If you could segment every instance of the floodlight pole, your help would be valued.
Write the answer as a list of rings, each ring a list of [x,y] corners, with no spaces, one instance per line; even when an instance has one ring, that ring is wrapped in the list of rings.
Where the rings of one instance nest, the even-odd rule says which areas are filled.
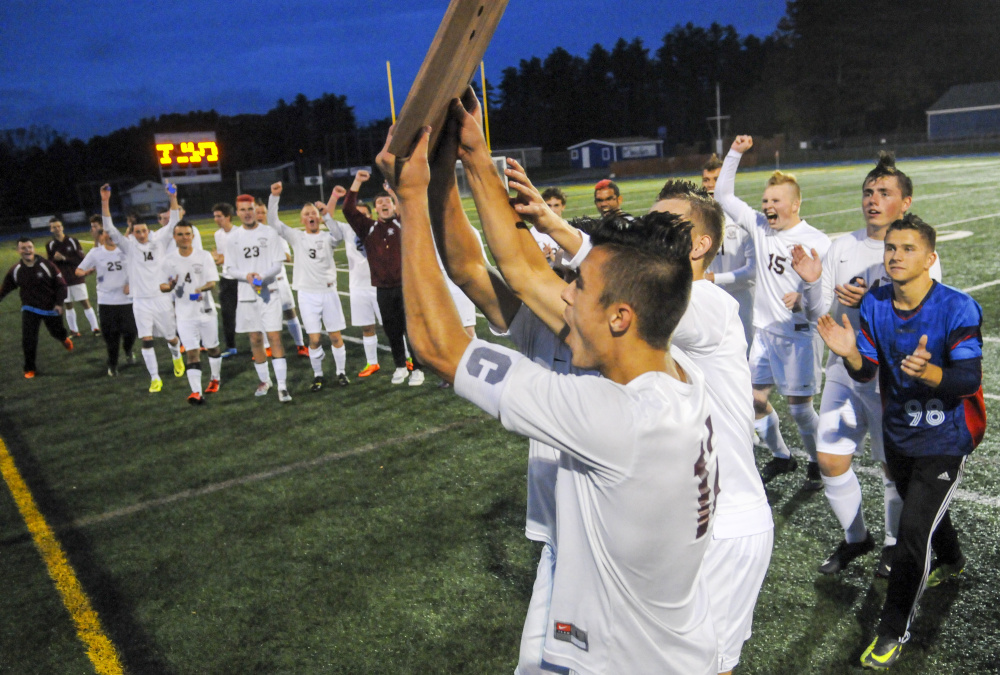
[[[322,167],[322,163],[318,163],[318,169],[317,173],[319,182],[319,200],[323,201],[324,192],[323,188],[324,184]]]
[[[723,147],[721,128],[721,105],[720,86],[718,82],[716,84],[716,120],[717,124],[716,145],[716,153],[720,158],[723,154]]]

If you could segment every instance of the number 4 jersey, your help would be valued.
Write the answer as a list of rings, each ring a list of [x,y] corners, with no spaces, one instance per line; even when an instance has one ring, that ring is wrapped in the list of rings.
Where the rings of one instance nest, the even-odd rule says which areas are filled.
[[[981,385],[973,395],[959,397],[943,388],[932,388],[903,373],[901,366],[904,359],[914,352],[922,336],[927,335],[927,350],[932,354],[931,363],[943,368],[953,367],[956,362],[982,359],[981,308],[970,296],[946,285],[935,282],[921,304],[911,312],[893,308],[893,285],[877,287],[865,295],[860,306],[860,325],[857,342],[862,357],[878,365],[880,389],[883,402],[883,429],[885,442],[906,456],[968,455],[982,439],[986,424],[984,399]]]

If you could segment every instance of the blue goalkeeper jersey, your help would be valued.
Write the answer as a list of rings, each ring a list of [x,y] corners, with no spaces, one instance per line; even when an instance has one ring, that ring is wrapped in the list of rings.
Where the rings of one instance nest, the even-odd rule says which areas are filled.
[[[979,444],[985,432],[986,414],[981,382],[975,394],[960,396],[926,386],[904,373],[901,368],[902,361],[915,350],[922,335],[928,335],[927,347],[933,364],[946,369],[956,361],[982,358],[981,308],[968,294],[935,281],[921,304],[910,312],[893,307],[893,284],[873,288],[862,300],[857,344],[862,357],[877,365],[883,409],[883,439],[898,452],[908,456],[949,455],[967,455]]]

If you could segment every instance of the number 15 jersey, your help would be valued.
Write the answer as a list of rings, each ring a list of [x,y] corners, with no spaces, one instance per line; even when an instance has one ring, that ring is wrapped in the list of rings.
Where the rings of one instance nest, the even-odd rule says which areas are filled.
[[[883,431],[885,443],[892,445],[896,451],[908,456],[951,455],[967,455],[979,444],[985,432],[985,405],[981,386],[972,396],[957,396],[939,388],[932,388],[903,373],[900,363],[914,352],[923,334],[928,336],[926,349],[932,354],[931,363],[946,369],[957,361],[982,358],[981,308],[968,294],[935,281],[920,306],[910,311],[897,310],[893,305],[894,288],[891,284],[873,289],[863,297],[860,308],[860,326],[856,342],[862,357],[879,365],[879,382],[883,403]]]

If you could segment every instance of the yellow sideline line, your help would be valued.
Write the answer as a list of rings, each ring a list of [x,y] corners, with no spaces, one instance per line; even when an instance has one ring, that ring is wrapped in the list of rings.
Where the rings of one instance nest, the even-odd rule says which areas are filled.
[[[124,673],[118,654],[113,644],[104,631],[100,621],[65,554],[61,545],[39,510],[28,487],[19,472],[5,444],[0,438],[0,471],[15,501],[25,523],[55,585],[75,625],[78,637],[87,648],[87,655],[99,675],[120,675]]]

